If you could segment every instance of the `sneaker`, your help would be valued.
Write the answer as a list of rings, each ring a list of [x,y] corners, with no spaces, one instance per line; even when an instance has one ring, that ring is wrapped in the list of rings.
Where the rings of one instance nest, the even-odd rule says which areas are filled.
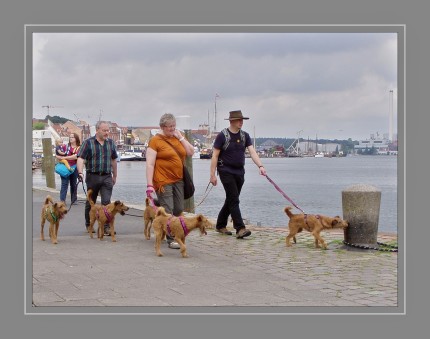
[[[232,231],[231,233],[227,228],[223,227],[225,228],[216,229],[216,231],[222,234],[227,235],[232,235]]]
[[[245,227],[241,228],[236,234],[236,238],[241,239],[250,235],[251,235],[251,231],[246,229]]]
[[[180,249],[180,245],[175,241],[173,241],[169,243],[168,246],[169,248],[174,249]]]

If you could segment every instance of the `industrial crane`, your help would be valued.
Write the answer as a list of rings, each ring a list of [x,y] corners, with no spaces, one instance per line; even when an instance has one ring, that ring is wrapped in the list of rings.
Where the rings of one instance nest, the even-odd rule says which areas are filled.
[[[47,114],[49,117],[49,110],[52,108],[62,108],[65,106],[55,106],[49,105],[45,105],[41,107],[43,108],[47,108]]]

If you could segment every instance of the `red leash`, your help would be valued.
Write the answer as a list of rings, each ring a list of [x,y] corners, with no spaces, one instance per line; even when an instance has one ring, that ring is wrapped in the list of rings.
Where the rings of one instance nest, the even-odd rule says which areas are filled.
[[[305,212],[297,205],[292,201],[292,199],[287,196],[279,187],[274,181],[269,178],[267,174],[265,175],[268,180],[289,202],[295,207],[303,213],[305,214]]]

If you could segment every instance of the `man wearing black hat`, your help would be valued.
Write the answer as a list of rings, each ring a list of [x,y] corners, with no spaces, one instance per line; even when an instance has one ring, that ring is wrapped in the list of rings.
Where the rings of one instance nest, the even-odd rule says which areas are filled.
[[[225,202],[218,215],[216,226],[216,230],[220,233],[226,235],[233,235],[226,227],[230,214],[233,221],[233,226],[236,231],[236,238],[241,239],[251,235],[251,231],[246,229],[241,213],[239,203],[239,198],[242,187],[244,183],[245,165],[245,150],[247,149],[253,161],[259,169],[261,175],[266,175],[265,169],[261,161],[252,144],[251,138],[247,132],[242,131],[243,121],[250,118],[243,116],[240,110],[229,112],[229,118],[225,119],[230,121],[230,126],[219,133],[216,138],[214,143],[210,171],[210,181],[215,187],[217,184],[217,178],[215,172],[217,170],[226,194]]]

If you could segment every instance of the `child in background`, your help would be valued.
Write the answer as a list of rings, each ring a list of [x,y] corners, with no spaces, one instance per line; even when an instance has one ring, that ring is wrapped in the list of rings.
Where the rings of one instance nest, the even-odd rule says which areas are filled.
[[[63,143],[62,139],[57,139],[56,142],[56,146],[55,151],[56,155],[61,156],[66,156],[66,153],[65,146]],[[59,162],[63,163],[70,172],[73,172],[73,170],[70,166],[67,160],[63,159],[64,160],[59,160]]]

